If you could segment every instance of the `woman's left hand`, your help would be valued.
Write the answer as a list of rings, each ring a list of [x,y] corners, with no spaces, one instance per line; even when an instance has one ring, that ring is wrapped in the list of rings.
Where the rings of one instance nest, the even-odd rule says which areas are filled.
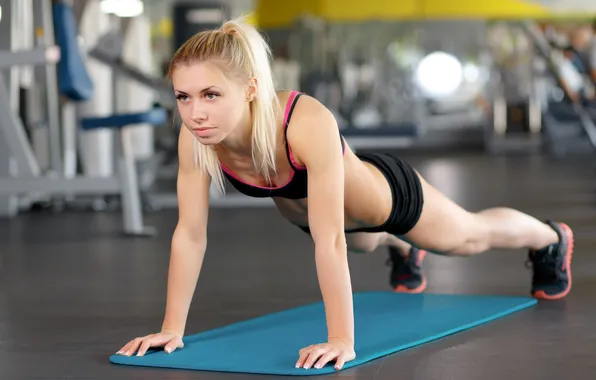
[[[296,364],[296,368],[303,368],[308,369],[312,367],[319,369],[326,365],[328,362],[336,360],[335,369],[340,370],[346,362],[354,359],[356,357],[353,344],[348,344],[338,339],[331,338],[327,343],[312,345],[302,349],[299,352],[300,356]]]

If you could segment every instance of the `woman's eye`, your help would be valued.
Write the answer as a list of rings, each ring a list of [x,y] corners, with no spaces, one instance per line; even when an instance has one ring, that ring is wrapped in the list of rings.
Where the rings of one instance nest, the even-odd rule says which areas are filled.
[[[176,98],[178,100],[184,102],[188,100],[188,97],[185,95],[179,94],[181,95],[177,95]]]
[[[218,95],[219,94],[213,93],[207,93],[206,96],[207,99],[210,100],[214,100]]]

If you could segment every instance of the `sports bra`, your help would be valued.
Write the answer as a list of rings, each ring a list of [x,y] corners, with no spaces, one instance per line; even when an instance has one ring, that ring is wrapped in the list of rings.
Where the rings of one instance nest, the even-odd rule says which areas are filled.
[[[233,172],[220,161],[221,167],[225,176],[235,188],[241,193],[248,196],[257,198],[276,197],[291,199],[303,199],[307,197],[308,190],[307,173],[306,167],[297,164],[294,159],[292,152],[287,140],[287,131],[292,113],[298,100],[303,93],[296,91],[292,91],[288,100],[286,106],[283,124],[284,132],[284,141],[286,148],[286,153],[290,166],[290,173],[289,178],[285,184],[277,187],[272,187],[252,185],[244,182],[237,177]],[[345,153],[345,144],[343,136],[340,134],[342,148],[342,152]]]

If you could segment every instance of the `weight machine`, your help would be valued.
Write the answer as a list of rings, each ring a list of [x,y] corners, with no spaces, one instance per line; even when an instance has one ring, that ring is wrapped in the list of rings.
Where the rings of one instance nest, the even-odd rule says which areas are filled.
[[[43,170],[40,166],[15,102],[16,75],[12,72],[8,81],[0,76],[0,165],[0,211],[7,216],[14,216],[36,199],[76,196],[84,194],[119,195],[122,202],[123,233],[133,236],[146,236],[154,233],[153,229],[144,225],[137,171],[128,136],[123,132],[127,127],[142,124],[161,125],[167,121],[166,109],[155,107],[144,112],[84,118],[80,121],[81,133],[97,129],[108,128],[117,130],[117,175],[110,177],[92,177],[68,174],[66,169],[76,152],[76,126],[60,123],[59,94],[65,100],[62,108],[63,114],[70,114],[71,108],[75,103],[87,100],[93,96],[94,86],[87,71],[77,36],[76,22],[72,7],[67,1],[33,0],[0,0],[0,5],[7,20],[0,21],[3,49],[0,53],[0,68],[10,68],[36,65],[44,68],[43,85],[46,91],[46,107],[51,164],[49,170]],[[34,15],[33,27],[43,33],[33,48],[17,50],[16,41],[19,34],[27,34],[17,22],[19,12],[28,12]]]
[[[554,100],[552,96],[547,98],[547,107],[543,114],[543,122],[545,134],[548,139],[548,146],[552,154],[559,157],[570,154],[593,154],[596,149],[596,125],[594,121],[594,115],[583,103],[581,99],[570,93],[569,84],[562,78],[564,70],[565,59],[561,51],[556,51],[536,24],[529,22],[523,22],[518,25],[535,45],[537,54],[543,58],[547,65],[547,70],[562,96]]]

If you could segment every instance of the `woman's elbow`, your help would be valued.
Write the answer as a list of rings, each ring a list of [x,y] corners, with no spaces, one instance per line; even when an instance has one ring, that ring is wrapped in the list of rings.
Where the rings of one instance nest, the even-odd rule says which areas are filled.
[[[339,254],[347,254],[347,245],[344,231],[340,231],[335,233],[327,234],[321,236],[313,239],[315,244],[315,252],[317,253],[328,254],[332,252]]]

